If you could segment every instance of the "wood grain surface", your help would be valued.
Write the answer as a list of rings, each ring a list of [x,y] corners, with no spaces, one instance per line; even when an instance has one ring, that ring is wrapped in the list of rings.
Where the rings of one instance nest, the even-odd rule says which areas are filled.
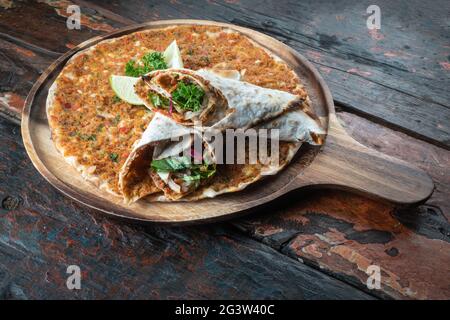
[[[335,4],[324,0],[295,2],[245,1],[183,1],[174,2],[108,1],[0,1],[0,115],[9,121],[1,121],[0,154],[0,295],[4,298],[175,298],[184,295],[191,298],[233,298],[237,297],[304,298],[330,297],[420,299],[449,299],[450,174],[448,94],[450,53],[447,14],[450,4],[446,1],[421,2],[417,1],[377,1],[382,13],[382,28],[377,32],[367,31],[365,8],[372,3],[344,1]],[[424,205],[398,209],[393,205],[338,191],[308,191],[294,192],[276,202],[244,218],[205,227],[173,228],[132,225],[109,219],[66,198],[45,182],[32,166],[22,145],[18,124],[26,95],[39,75],[60,55],[85,40],[134,23],[173,18],[196,18],[217,20],[254,28],[279,39],[303,54],[317,67],[332,91],[339,120],[349,134],[361,144],[420,167],[431,175],[437,189]],[[82,291],[67,291],[65,267],[70,264],[79,264],[86,280]],[[367,290],[365,268],[371,263],[379,264],[383,272],[381,290]],[[67,4],[80,4],[83,22],[81,30],[66,30]]]

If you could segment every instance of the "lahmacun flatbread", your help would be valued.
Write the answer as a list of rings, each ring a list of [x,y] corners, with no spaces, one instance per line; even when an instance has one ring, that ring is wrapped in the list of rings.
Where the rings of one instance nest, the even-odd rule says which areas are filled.
[[[67,162],[77,168],[84,177],[101,188],[132,201],[147,195],[147,199],[160,201],[177,200],[195,200],[241,189],[269,174],[274,174],[283,168],[293,157],[303,141],[320,144],[316,134],[306,137],[304,131],[317,121],[309,109],[309,98],[298,77],[285,63],[251,41],[243,35],[228,28],[186,25],[136,32],[119,38],[103,41],[71,58],[50,88],[47,100],[47,113],[54,143]],[[162,52],[175,39],[177,43],[184,63],[184,69],[192,70],[209,69],[230,71],[227,77],[219,78],[219,82],[231,77],[238,77],[241,81],[261,87],[285,92],[296,97],[298,104],[297,113],[283,118],[285,110],[248,126],[267,129],[281,128],[280,133],[288,137],[301,137],[280,142],[280,163],[275,167],[262,164],[218,165],[205,183],[199,183],[199,187],[179,197],[170,195],[159,180],[151,170],[150,163],[140,163],[141,169],[147,165],[148,169],[143,178],[148,183],[134,194],[124,195],[123,183],[119,183],[120,173],[132,164],[132,155],[154,115],[154,109],[141,105],[132,105],[118,98],[112,89],[109,80],[112,75],[125,75],[129,67],[139,70],[140,66],[133,62],[142,60],[151,52]],[[214,82],[216,75],[207,72],[202,75],[209,82]],[[240,116],[222,123],[236,123],[244,118]]]

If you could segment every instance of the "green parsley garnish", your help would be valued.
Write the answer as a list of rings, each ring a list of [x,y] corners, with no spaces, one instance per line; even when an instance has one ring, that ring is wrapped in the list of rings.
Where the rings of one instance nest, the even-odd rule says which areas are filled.
[[[127,76],[138,77],[147,73],[154,70],[167,69],[167,65],[161,52],[152,52],[143,56],[139,64],[132,60],[128,61],[125,67],[125,73]]]
[[[185,84],[184,82],[180,82],[172,93],[172,98],[175,103],[181,108],[185,110],[194,111],[194,112],[199,111],[202,103],[205,92],[198,86],[194,84]]]
[[[138,77],[146,73],[147,73],[145,68],[141,66],[138,66],[134,60],[129,60],[131,61],[128,61],[125,67],[125,73],[127,76]]]
[[[114,162],[117,162],[119,157],[120,156],[116,153],[110,153],[109,156],[110,160]]]
[[[114,95],[113,99],[113,103],[117,103],[121,102],[121,99],[116,95]]]
[[[165,61],[162,53],[158,52],[153,52],[143,56],[142,61],[144,65],[145,66],[152,69],[153,70],[167,69],[167,65]]]

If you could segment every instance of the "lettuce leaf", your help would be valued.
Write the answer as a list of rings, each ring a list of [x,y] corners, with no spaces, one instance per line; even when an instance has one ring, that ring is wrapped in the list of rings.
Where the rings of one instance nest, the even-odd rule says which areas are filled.
[[[170,157],[158,160],[154,160],[151,162],[151,166],[155,171],[160,172],[172,172],[179,171],[191,168],[193,164],[190,158],[186,156],[183,156],[179,157]]]
[[[202,179],[206,179],[214,175],[216,171],[216,164],[194,164],[190,157],[184,156],[179,157],[170,157],[158,160],[153,160],[151,164],[151,168],[157,172],[177,172],[185,170],[190,169],[190,175],[184,175],[182,180],[189,181],[199,181]]]

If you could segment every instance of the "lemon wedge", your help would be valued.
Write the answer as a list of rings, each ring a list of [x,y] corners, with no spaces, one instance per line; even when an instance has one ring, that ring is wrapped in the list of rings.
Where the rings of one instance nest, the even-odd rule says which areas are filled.
[[[174,40],[166,49],[163,54],[164,59],[166,63],[169,68],[183,68],[183,62],[182,60],[180,51],[177,45],[176,40]]]
[[[143,101],[135,94],[134,86],[139,79],[139,77],[132,77],[126,76],[112,75],[110,78],[110,83],[113,90],[117,96],[122,100],[130,104],[135,105],[144,105]],[[164,59],[166,63],[169,68],[183,68],[183,64],[180,51],[177,44],[175,39],[166,49],[163,54]]]
[[[134,86],[139,79],[139,77],[132,77],[126,76],[112,75],[110,78],[110,83],[113,90],[117,96],[122,100],[130,104],[135,105],[144,105],[143,101],[135,94]]]

